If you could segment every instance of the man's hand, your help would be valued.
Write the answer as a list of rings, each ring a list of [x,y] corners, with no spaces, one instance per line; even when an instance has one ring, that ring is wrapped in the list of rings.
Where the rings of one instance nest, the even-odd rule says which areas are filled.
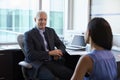
[[[49,55],[55,56],[59,56],[59,57],[63,55],[62,51],[58,49],[50,51],[49,50]]]
[[[49,55],[52,55],[54,58],[54,60],[58,60],[63,54],[61,50],[57,49],[55,50],[49,51]]]

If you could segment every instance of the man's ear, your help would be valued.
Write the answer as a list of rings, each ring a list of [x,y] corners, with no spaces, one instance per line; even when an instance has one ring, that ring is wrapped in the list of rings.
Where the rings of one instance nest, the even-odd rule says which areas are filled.
[[[36,22],[36,18],[34,18],[35,23]]]

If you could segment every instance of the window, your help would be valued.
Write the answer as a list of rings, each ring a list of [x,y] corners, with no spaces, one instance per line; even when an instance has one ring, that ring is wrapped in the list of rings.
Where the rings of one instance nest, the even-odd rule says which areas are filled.
[[[42,5],[41,9],[47,11],[48,16],[48,20],[47,24],[48,23],[47,25],[50,27],[54,28],[56,30],[57,34],[62,35],[67,39],[70,37],[71,37],[71,35],[78,33],[83,33],[85,30],[85,26],[86,28],[89,18],[89,0],[42,0]]]
[[[35,13],[37,9],[38,11],[39,5],[39,0],[1,0],[0,3],[0,37],[1,35],[0,43],[12,43],[16,42],[16,40],[17,34],[22,33],[28,30],[34,26],[34,20],[33,22],[34,15],[33,17],[34,13],[34,11]]]
[[[69,39],[69,37],[75,33],[80,33],[84,32],[86,26],[88,21],[88,7],[89,0],[1,0],[0,5],[0,37],[1,35],[0,43],[0,47],[2,42],[2,44],[7,43],[14,43],[18,42],[16,40],[17,36],[19,33],[23,33],[28,30],[29,30],[35,26],[34,21],[34,14],[39,10],[43,10],[47,12],[48,18],[47,22],[47,26],[50,27],[54,28],[58,35],[63,37],[64,35],[64,38]]]
[[[119,23],[120,19],[120,0],[113,0],[115,1],[111,0],[92,0],[91,3],[91,18],[96,17],[102,17],[106,19],[110,24],[112,28],[113,33],[116,34],[120,34],[120,26],[119,28],[120,22]]]
[[[47,21],[48,25],[47,23],[48,27],[50,27],[54,28],[58,35],[63,35],[63,33],[64,29],[63,31],[65,24],[64,25],[65,20],[65,16],[64,18],[65,12],[65,5],[66,7],[65,2],[66,1],[68,0],[42,0],[42,10],[45,10],[47,12],[48,16],[48,23]]]

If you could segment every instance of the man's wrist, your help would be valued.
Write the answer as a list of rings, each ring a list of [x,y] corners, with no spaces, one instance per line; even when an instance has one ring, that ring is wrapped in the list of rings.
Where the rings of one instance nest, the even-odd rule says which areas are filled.
[[[51,51],[49,51],[48,54],[51,55]]]

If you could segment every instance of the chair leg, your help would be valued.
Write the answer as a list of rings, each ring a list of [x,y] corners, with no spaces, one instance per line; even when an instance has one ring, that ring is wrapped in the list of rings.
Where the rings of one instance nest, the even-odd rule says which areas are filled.
[[[23,66],[22,68],[22,73],[25,80],[30,80],[28,74],[27,75],[27,71]]]

